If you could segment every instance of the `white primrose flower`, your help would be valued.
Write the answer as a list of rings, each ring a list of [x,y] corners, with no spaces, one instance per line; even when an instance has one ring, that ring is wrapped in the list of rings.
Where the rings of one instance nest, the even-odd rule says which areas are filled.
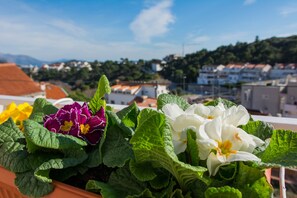
[[[207,167],[209,171],[210,175],[215,175],[221,166],[235,161],[260,161],[259,158],[252,154],[255,148],[265,143],[260,139],[254,136],[247,133],[243,130],[232,125],[226,125],[222,120],[222,116],[215,119],[206,123],[200,127],[197,133],[197,142],[199,149],[199,156],[201,160],[207,160]]]
[[[223,104],[224,103],[220,103],[216,106],[206,106],[202,104],[194,104],[189,107],[186,111],[188,113],[194,113],[198,115],[207,119],[213,119],[219,116],[223,115],[224,111],[226,110]]]
[[[163,106],[162,110],[168,119],[172,128],[172,136],[174,148],[175,153],[178,154],[184,152],[186,148],[187,144],[187,135],[186,130],[191,129],[197,131],[199,128],[203,123],[205,119],[193,113],[188,113],[184,111],[176,104],[165,104],[167,105]]]
[[[229,108],[225,111],[224,111],[222,116],[223,118],[224,123],[229,124],[235,126],[243,125],[247,124],[250,118],[250,116],[246,108],[241,105],[237,106],[233,106]]]

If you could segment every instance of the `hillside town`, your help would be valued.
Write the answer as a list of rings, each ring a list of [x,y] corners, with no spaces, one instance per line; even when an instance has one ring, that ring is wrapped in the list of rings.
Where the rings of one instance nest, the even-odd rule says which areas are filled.
[[[174,87],[179,86],[183,91],[183,97],[191,103],[211,100],[218,97],[229,99],[245,106],[252,113],[257,114],[288,117],[297,117],[297,63],[277,63],[273,65],[267,64],[255,64],[245,63],[243,64],[233,64],[203,65],[199,71],[196,82],[192,83],[185,83],[186,76],[184,76],[183,82],[177,84],[168,80],[147,82],[143,81],[123,81],[117,80],[112,87],[112,93],[107,96],[107,102],[111,104],[128,105],[135,101],[139,106],[148,107],[156,107],[156,100],[159,95],[163,93],[170,93]],[[68,93],[63,88],[48,82],[34,82],[23,72],[24,81],[32,82],[25,87],[28,89],[33,85],[32,91],[27,92],[23,89],[23,93],[18,93],[16,88],[9,88],[10,85],[16,87],[14,84],[8,83],[4,87],[8,90],[14,90],[14,93],[8,93],[3,88],[0,94],[5,95],[14,95],[51,98],[66,97]],[[51,64],[45,64],[40,67],[30,65],[28,66],[21,66],[23,70],[31,74],[38,74],[39,71],[47,71],[68,72],[73,68],[79,70],[84,69],[89,72],[93,70],[90,62],[84,61],[73,61],[65,62],[59,62]],[[167,63],[182,57],[173,54],[166,57],[162,60],[153,59],[150,63],[150,72],[157,74],[167,67]],[[10,83],[14,78],[19,79],[21,71],[15,64],[2,64],[0,68],[2,76],[11,76]],[[2,79],[1,84],[5,83]]]

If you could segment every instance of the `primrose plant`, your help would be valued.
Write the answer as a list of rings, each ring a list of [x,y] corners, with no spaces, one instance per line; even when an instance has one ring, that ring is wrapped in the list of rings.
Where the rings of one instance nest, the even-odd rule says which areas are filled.
[[[254,121],[243,106],[238,106],[231,102],[220,98],[205,104],[195,104],[191,105],[178,96],[163,94],[158,97],[158,110],[147,108],[140,111],[134,104],[114,114],[108,114],[110,122],[108,127],[104,144],[103,163],[108,166],[116,168],[111,174],[107,182],[91,180],[87,183],[86,189],[99,193],[104,197],[208,197],[271,197],[274,189],[267,180],[265,174],[266,169],[274,167],[296,167],[297,163],[294,157],[297,153],[297,133],[283,130],[274,130],[271,125],[260,121]],[[110,151],[111,148],[116,148],[116,151]]]
[[[54,186],[51,184],[53,180],[65,181],[75,175],[83,175],[90,169],[99,166],[101,163],[100,148],[101,150],[100,141],[104,135],[107,123],[106,112],[106,103],[103,98],[106,93],[110,93],[110,87],[107,79],[104,75],[99,79],[98,88],[94,96],[89,103],[80,104],[75,102],[58,109],[44,99],[40,98],[35,100],[33,108],[27,104],[17,106],[13,103],[0,116],[7,119],[0,126],[0,165],[16,174],[15,184],[22,194],[32,197],[40,197],[50,193],[54,190]],[[21,122],[16,122],[16,120],[21,120]]]
[[[99,80],[98,89],[90,102],[80,104],[76,102],[58,109],[44,99],[35,99],[32,112],[27,120],[22,120],[23,130],[10,118],[0,125],[0,165],[16,174],[15,184],[22,193],[28,196],[39,197],[51,193],[54,189],[51,181],[56,180],[100,194],[103,198],[140,197],[165,198],[177,197],[182,198],[200,198],[230,197],[234,198],[249,197],[271,197],[274,189],[267,180],[265,174],[265,170],[274,167],[297,167],[297,133],[285,130],[274,130],[271,125],[261,121],[254,121],[243,106],[238,106],[231,102],[220,98],[204,104],[190,104],[180,97],[164,93],[157,98],[157,109],[147,108],[140,110],[135,102],[125,108],[117,111],[106,105],[104,98],[111,90],[107,78],[103,76]]]

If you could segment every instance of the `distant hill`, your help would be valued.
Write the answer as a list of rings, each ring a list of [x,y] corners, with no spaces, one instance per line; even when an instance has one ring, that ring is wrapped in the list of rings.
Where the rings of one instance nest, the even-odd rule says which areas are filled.
[[[249,43],[245,42],[238,42],[235,44],[225,45],[221,46],[214,50],[203,49],[194,53],[188,54],[185,57],[169,62],[167,67],[162,70],[161,75],[165,78],[175,82],[180,82],[184,75],[186,78],[186,83],[196,82],[199,72],[200,68],[204,65],[221,64],[225,65],[231,63],[250,63],[257,64],[261,63],[274,65],[276,63],[297,63],[297,35],[286,37],[274,37],[263,40],[259,40],[258,36],[256,37],[254,42]]]
[[[50,62],[46,61],[39,60],[35,58],[25,55],[16,55],[0,53],[0,59],[1,61],[12,62],[16,63],[18,65],[34,65],[41,66],[43,64],[48,63]]]

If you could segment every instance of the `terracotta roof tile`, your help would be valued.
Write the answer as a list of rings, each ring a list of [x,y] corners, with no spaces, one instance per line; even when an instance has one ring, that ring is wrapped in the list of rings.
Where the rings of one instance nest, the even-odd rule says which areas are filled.
[[[21,70],[16,64],[12,63],[2,63],[4,64],[0,64],[0,94],[4,95],[21,96],[22,96],[41,93],[42,92],[39,85],[36,83]]]
[[[67,97],[67,95],[63,90],[63,89],[58,86],[48,83],[46,83],[46,98],[49,99],[59,99]]]
[[[157,99],[155,98],[138,97],[135,97],[134,100],[129,103],[130,104],[134,102],[135,101],[138,106],[141,107],[157,107]]]

